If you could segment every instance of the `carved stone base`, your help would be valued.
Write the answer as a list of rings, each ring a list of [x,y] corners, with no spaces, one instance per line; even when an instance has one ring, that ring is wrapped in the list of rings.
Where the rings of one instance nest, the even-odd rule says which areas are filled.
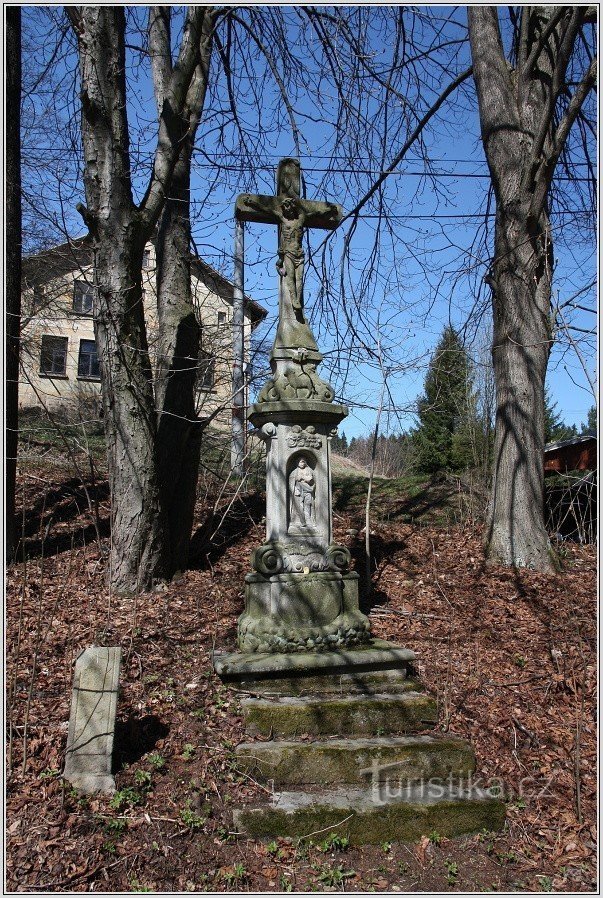
[[[317,572],[308,574],[281,574],[270,576],[254,573],[246,576],[246,609],[239,619],[238,632],[239,649],[243,652],[284,652],[323,651],[339,647],[361,645],[370,640],[370,624],[368,618],[358,609],[358,575],[354,572],[347,574],[328,572]]]

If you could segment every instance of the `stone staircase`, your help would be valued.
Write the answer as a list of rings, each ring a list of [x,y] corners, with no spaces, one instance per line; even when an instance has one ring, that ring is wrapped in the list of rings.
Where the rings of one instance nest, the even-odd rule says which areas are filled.
[[[214,666],[224,683],[240,691],[247,736],[254,737],[236,748],[239,768],[275,790],[267,803],[235,809],[235,828],[254,837],[305,836],[334,829],[357,844],[397,840],[414,840],[433,831],[448,837],[484,829],[497,831],[504,825],[504,803],[472,785],[476,762],[471,745],[459,737],[424,733],[437,724],[436,700],[423,690],[413,671],[414,652],[374,639],[369,647],[318,653],[244,655],[239,653],[215,655]]]

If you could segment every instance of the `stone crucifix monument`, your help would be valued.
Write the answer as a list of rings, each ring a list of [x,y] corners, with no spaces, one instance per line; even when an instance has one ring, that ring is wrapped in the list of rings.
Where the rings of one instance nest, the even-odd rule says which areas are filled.
[[[333,402],[335,392],[315,371],[322,358],[304,312],[303,285],[304,261],[303,237],[305,228],[334,229],[343,218],[339,205],[304,199],[300,194],[300,165],[296,159],[284,159],[278,166],[276,196],[242,194],[236,201],[236,215],[239,220],[278,225],[279,321],[271,358],[272,376],[264,386],[249,417],[267,444],[267,474],[266,541],[252,555],[253,572],[246,577],[246,608],[239,621],[239,645],[242,652],[296,652],[356,645],[369,640],[369,622],[358,605],[358,575],[350,570],[350,552],[333,542],[330,443],[339,422],[348,414],[346,408]]]
[[[357,843],[417,838],[434,830],[447,836],[503,826],[504,806],[498,798],[471,785],[475,758],[468,742],[449,734],[425,734],[437,724],[437,703],[416,677],[414,651],[371,637],[368,618],[359,610],[358,575],[350,569],[350,552],[333,541],[330,442],[348,409],[335,403],[333,390],[315,371],[322,358],[305,316],[303,294],[304,228],[334,229],[343,217],[339,205],[301,198],[299,162],[285,158],[278,167],[276,196],[240,195],[235,205],[238,220],[278,225],[279,321],[271,357],[272,372],[249,416],[267,446],[266,539],[252,554],[252,571],[245,578],[245,609],[238,621],[239,652],[215,652],[214,668],[225,684],[242,692],[241,705],[248,740],[236,746],[238,766],[254,778],[274,785],[269,803],[242,806],[234,810],[234,827],[255,837],[302,836],[331,829]]]

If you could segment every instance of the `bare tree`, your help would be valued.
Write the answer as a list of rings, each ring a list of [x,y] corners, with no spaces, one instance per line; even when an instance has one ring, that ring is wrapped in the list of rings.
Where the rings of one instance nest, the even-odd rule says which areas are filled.
[[[470,39],[484,150],[489,166],[496,203],[494,254],[488,281],[492,290],[493,320],[493,357],[497,399],[493,483],[486,540],[488,557],[494,562],[551,571],[554,564],[545,527],[543,508],[544,385],[552,338],[551,290],[553,274],[553,237],[548,210],[552,180],[570,133],[596,80],[596,59],[586,59],[583,72],[575,72],[575,54],[586,20],[592,14],[587,7],[522,7],[517,15],[512,64],[505,53],[500,28],[498,7],[472,7],[468,10]]]
[[[202,109],[216,11],[211,7],[188,7],[178,58],[172,66],[166,9],[153,9],[149,37],[159,112],[157,139],[150,178],[140,204],[133,200],[126,88],[125,7],[69,7],[65,8],[77,38],[80,66],[84,176],[87,206],[80,209],[93,243],[97,283],[95,329],[100,361],[112,507],[111,583],[116,590],[127,592],[149,587],[154,577],[169,575],[174,568],[172,545],[181,553],[181,538],[177,532],[171,540],[168,529],[178,520],[170,497],[162,503],[162,481],[170,491],[178,481],[196,482],[193,417],[191,413],[192,381],[190,357],[199,341],[190,298],[188,270],[188,180],[190,150]],[[141,279],[143,250],[165,208],[159,239],[160,374],[157,407],[154,394],[143,308]],[[190,531],[192,513],[190,501],[181,511]],[[184,429],[184,456],[178,452]],[[166,465],[172,468],[166,482]],[[169,189],[172,202],[165,203]],[[178,292],[185,285],[182,299]]]

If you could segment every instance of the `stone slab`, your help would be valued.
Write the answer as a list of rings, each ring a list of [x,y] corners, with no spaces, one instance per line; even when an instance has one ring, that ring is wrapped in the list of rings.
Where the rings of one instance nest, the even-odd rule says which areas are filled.
[[[311,742],[277,741],[242,743],[236,747],[237,765],[241,770],[264,782],[272,781],[276,787],[315,784],[366,784],[375,777],[384,783],[398,784],[432,779],[467,778],[475,769],[475,757],[469,743],[457,737],[412,736],[330,739]]]
[[[116,790],[112,770],[112,757],[121,657],[121,648],[93,646],[85,649],[76,659],[65,764],[63,776],[76,788],[88,794],[98,791],[109,792]]]
[[[277,422],[294,423],[299,420],[308,423],[320,422],[324,421],[334,425],[343,420],[348,414],[347,407],[332,403],[313,400],[283,400],[258,403],[251,406],[249,419],[254,426],[260,427],[269,422]]]
[[[252,735],[294,737],[303,734],[318,735],[381,735],[389,733],[411,733],[433,726],[437,721],[437,704],[433,697],[425,693],[410,692],[392,695],[383,694],[328,697],[277,697],[268,699],[247,697],[241,700],[247,732]]]
[[[391,694],[410,691],[423,691],[423,685],[417,680],[407,676],[406,670],[385,671],[329,674],[310,676],[277,677],[269,679],[255,678],[244,679],[227,683],[232,689],[248,694],[264,696],[342,695],[340,696],[355,694],[370,695],[380,693]]]
[[[405,668],[416,659],[416,655],[412,650],[397,646],[384,640],[373,639],[369,646],[332,651],[284,653],[214,653],[215,672],[223,679],[259,678],[313,675],[319,672],[331,673],[347,673]]]
[[[496,831],[503,828],[505,815],[505,806],[503,802],[478,789],[464,789],[449,785],[422,784],[406,790],[400,795],[376,795],[372,788],[345,788],[318,793],[298,792],[275,793],[270,803],[264,806],[240,808],[234,812],[235,829],[257,838],[291,837],[303,838],[319,832],[317,838],[324,839],[330,829],[348,837],[353,844],[377,844],[386,841],[414,841],[434,830],[446,838],[483,830]]]

